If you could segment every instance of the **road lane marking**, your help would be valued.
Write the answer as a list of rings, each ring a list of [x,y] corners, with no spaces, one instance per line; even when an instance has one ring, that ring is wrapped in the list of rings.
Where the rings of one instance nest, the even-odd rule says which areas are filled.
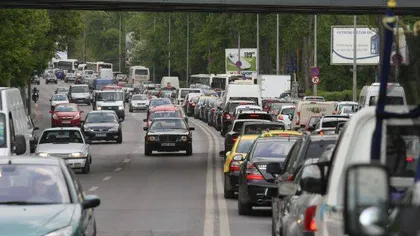
[[[223,196],[223,182],[222,175],[223,177],[222,169],[216,164],[215,171],[215,179],[216,195],[218,210],[219,216],[218,214],[219,224],[219,232],[220,236],[230,236],[230,231],[229,220],[226,201]],[[214,144],[216,148],[215,153],[210,153],[214,150],[209,148],[209,156],[214,155],[218,156],[218,152],[220,148],[220,142],[217,147],[218,138],[208,127],[201,124],[197,122],[193,122],[200,127],[209,139],[209,143]],[[216,163],[219,163],[219,161],[216,157]]]
[[[127,163],[131,161],[130,159],[125,159],[124,158],[123,163]]]
[[[95,191],[100,187],[94,186],[92,187],[87,191],[93,192]]]
[[[123,169],[119,167],[117,168],[115,168],[114,171],[117,172],[121,171]]]
[[[113,177],[111,176],[107,176],[103,178],[103,181],[107,181]]]

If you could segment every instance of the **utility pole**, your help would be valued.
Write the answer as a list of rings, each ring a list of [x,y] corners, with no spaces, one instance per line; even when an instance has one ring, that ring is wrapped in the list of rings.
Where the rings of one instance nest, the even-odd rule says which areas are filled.
[[[190,16],[188,12],[187,15],[187,50],[186,61],[187,59],[186,64],[186,84],[188,88],[189,85],[189,24]]]
[[[357,101],[357,17],[355,14],[354,19],[354,40],[353,51],[354,49],[353,58],[353,101]]]
[[[153,59],[153,82],[156,82],[155,73],[155,63]],[[153,21],[153,25],[154,33],[155,35],[156,26],[155,28],[156,24],[156,17],[154,15]]]
[[[277,33],[276,40],[276,74],[279,75],[280,73],[280,43],[279,36],[280,38],[279,25],[279,14],[277,14],[277,20],[276,29]]]
[[[317,67],[317,15],[314,15],[314,67]],[[313,84],[313,93],[315,97],[317,94],[317,84]]]
[[[82,58],[83,63],[86,63],[86,26],[84,26],[83,39],[82,55],[83,53]]]
[[[119,68],[119,72],[121,72],[121,61],[122,57],[121,46],[122,28],[122,14],[120,11],[119,24],[119,53],[118,58]]]
[[[169,14],[169,19],[168,36],[168,43],[169,47],[168,45],[169,50],[167,51],[169,51],[168,56],[168,76],[171,76],[171,19]]]
[[[260,47],[260,37],[259,32],[260,34],[259,25],[259,14],[257,14],[257,47],[256,64],[256,73],[258,78],[259,74],[259,66],[260,62],[259,64]]]
[[[238,60],[240,63],[241,59],[240,52],[241,52],[240,47],[240,32],[238,32],[238,37],[237,41],[238,49]],[[237,66],[238,68],[238,75],[242,74],[241,73],[241,66]]]

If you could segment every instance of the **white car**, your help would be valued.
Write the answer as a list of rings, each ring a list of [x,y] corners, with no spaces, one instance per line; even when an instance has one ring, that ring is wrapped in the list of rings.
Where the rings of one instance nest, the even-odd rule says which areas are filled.
[[[76,80],[76,73],[67,73],[65,77],[65,82],[74,81]]]
[[[53,111],[56,105],[61,104],[69,103],[69,100],[67,94],[59,93],[58,94],[54,94],[50,100],[51,104],[51,110]]]
[[[82,173],[90,173],[90,166],[92,162],[92,158],[90,153],[90,149],[89,145],[86,141],[80,129],[76,127],[62,127],[60,128],[49,128],[44,130],[39,140],[35,153],[35,155],[45,157],[51,156],[56,157],[63,158],[71,168],[76,169],[81,169]]]
[[[234,112],[233,115],[235,118],[237,114],[242,112],[243,111],[262,111],[262,108],[260,106],[256,105],[248,104],[250,105],[240,105],[236,107]]]
[[[141,94],[136,94],[132,95],[129,106],[129,112],[133,112],[135,110],[145,110],[148,108],[150,100],[149,100],[147,95]]]

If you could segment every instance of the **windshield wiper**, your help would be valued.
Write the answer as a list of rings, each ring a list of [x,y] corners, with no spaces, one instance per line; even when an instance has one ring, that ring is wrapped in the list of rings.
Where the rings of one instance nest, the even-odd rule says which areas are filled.
[[[42,202],[36,202],[20,201],[8,201],[4,202],[0,202],[0,205],[43,205],[56,204],[60,204],[58,203]]]

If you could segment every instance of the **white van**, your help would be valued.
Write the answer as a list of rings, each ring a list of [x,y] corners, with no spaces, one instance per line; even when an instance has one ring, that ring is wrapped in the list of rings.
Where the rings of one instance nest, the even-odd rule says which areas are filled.
[[[291,129],[298,129],[306,126],[310,118],[313,116],[332,115],[335,109],[335,103],[331,102],[309,101],[300,101],[297,105],[293,116],[291,125]]]
[[[101,91],[95,91],[94,110],[114,110],[120,119],[124,120],[125,118],[125,96],[123,90],[103,90]]]
[[[376,106],[379,95],[380,83],[374,83],[369,86],[364,86],[361,91],[359,98],[359,104],[360,108],[366,107],[369,106]],[[387,95],[386,102],[387,105],[406,105],[406,98],[404,88],[397,83],[388,83]]]
[[[0,156],[23,155],[30,155],[29,133],[27,116],[23,101],[21,95],[20,90],[16,88],[0,87],[1,100],[0,125]]]
[[[179,83],[179,79],[178,77],[168,76],[164,76],[163,78],[162,76],[161,84],[161,88],[162,88],[166,87],[168,83],[170,83],[172,87],[177,88],[175,89],[179,89],[180,87]]]
[[[261,106],[262,104],[262,100],[261,96],[260,87],[259,85],[255,85],[252,81],[240,81],[242,82],[230,83],[223,97],[223,105],[225,105],[231,100],[251,100],[257,103],[257,105]]]
[[[113,73],[112,69],[106,68],[101,68],[99,72],[99,78],[104,79],[113,79],[114,75],[113,77]]]
[[[198,93],[202,94],[202,89],[196,88],[181,88],[178,90],[177,97],[177,104],[181,105],[182,104],[184,103],[184,100],[187,95],[187,94],[192,93]]]

